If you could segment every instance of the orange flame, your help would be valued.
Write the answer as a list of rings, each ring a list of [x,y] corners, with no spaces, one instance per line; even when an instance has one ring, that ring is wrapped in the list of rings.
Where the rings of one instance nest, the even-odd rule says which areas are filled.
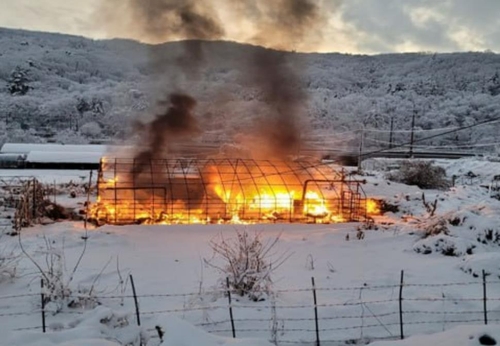
[[[305,194],[304,209],[304,214],[308,216],[324,218],[330,213],[329,212],[325,204],[325,200],[321,198],[317,192],[309,191]]]
[[[372,199],[367,199],[366,202],[366,211],[368,215],[380,215],[381,213],[380,205],[379,201]]]
[[[106,223],[187,224],[226,223],[239,224],[252,222],[282,220],[298,220],[320,222],[344,222],[347,216],[342,214],[343,208],[335,197],[329,197],[328,188],[323,188],[319,185],[309,186],[310,190],[302,192],[301,182],[290,182],[283,178],[278,179],[266,178],[264,183],[257,181],[258,175],[249,180],[250,173],[235,184],[227,172],[189,177],[184,173],[177,178],[178,173],[172,170],[168,179],[181,179],[186,185],[175,183],[163,186],[159,184],[153,186],[148,182],[144,183],[139,179],[131,179],[127,172],[117,176],[116,169],[109,174],[101,174],[99,178],[99,196],[96,204],[91,205],[90,212],[92,219]],[[376,200],[366,200],[366,210],[368,214],[380,213],[380,208]],[[106,163],[107,159],[103,157],[102,162]]]

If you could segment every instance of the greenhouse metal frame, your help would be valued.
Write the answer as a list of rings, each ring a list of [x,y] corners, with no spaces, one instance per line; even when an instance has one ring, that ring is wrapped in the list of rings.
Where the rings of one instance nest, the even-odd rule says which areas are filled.
[[[329,165],[311,161],[258,160],[250,159],[187,159],[183,158],[142,160],[122,158],[114,158],[101,160],[98,178],[98,201],[93,209],[93,217],[98,223],[117,224],[149,223],[154,224],[237,223],[290,222],[319,223],[361,221],[366,219],[366,196],[359,181],[347,178],[345,174]]]

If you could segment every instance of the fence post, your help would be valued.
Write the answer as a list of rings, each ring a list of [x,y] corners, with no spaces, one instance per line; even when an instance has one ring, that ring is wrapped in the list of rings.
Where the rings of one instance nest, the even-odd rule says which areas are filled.
[[[44,285],[44,281],[42,276],[41,281],[41,305],[42,323],[42,330],[44,334],[46,331],[45,309],[45,302]]]
[[[136,312],[136,317],[138,326],[142,325],[141,324],[140,319],[140,315],[138,301],[135,286],[132,274],[129,275],[133,294],[134,300]]]
[[[312,287],[314,303],[315,322],[316,340],[316,346],[320,346],[319,327],[318,318],[317,299],[314,276],[310,279],[312,280]]]
[[[486,274],[485,270],[483,268],[482,272],[483,282],[483,299],[484,317],[484,322],[486,326],[488,324],[487,309],[487,299]]]
[[[231,323],[232,333],[233,338],[236,338],[235,326],[234,322],[232,306],[231,294],[230,289],[229,278],[227,277],[226,279],[227,291],[229,307],[229,311]]]
[[[403,320],[403,312],[402,305],[403,295],[404,275],[404,270],[401,270],[400,288],[399,293],[399,307],[400,327],[400,338],[403,339],[404,339]]]

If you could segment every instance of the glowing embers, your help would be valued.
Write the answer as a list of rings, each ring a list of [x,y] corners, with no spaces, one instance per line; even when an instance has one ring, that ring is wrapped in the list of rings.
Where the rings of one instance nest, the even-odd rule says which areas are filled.
[[[380,201],[373,199],[366,199],[366,213],[371,216],[377,215],[381,215],[381,208]]]
[[[257,192],[253,192],[251,187],[245,189],[245,187],[236,191],[229,191],[222,194],[222,190],[219,186],[215,188],[217,194],[225,204],[225,212],[231,216],[231,220],[236,220],[240,222],[240,218],[252,219],[272,220],[290,218],[293,216],[294,206],[294,191],[288,192],[276,192],[283,189],[283,187],[276,187],[270,186]]]
[[[258,195],[254,197],[250,203],[250,209],[253,209],[262,211],[265,213],[274,212],[279,213],[284,212],[288,212],[293,210],[293,201],[294,191],[288,193],[286,192],[274,192],[274,191],[270,193],[262,192]]]
[[[362,220],[367,209],[361,201],[364,196],[358,181],[346,181],[343,176],[330,167],[310,162],[286,161],[268,161],[217,159],[219,160],[153,160],[147,165],[139,166],[133,160],[119,159],[108,159],[100,168],[98,186],[99,197],[97,203],[92,207],[91,216],[97,223],[124,224],[142,223],[147,224],[184,224],[290,222],[315,222],[319,223],[353,221]]]
[[[317,193],[312,191],[308,191],[305,195],[304,202],[304,214],[311,217],[316,218],[324,218],[330,214],[325,204],[325,200]]]

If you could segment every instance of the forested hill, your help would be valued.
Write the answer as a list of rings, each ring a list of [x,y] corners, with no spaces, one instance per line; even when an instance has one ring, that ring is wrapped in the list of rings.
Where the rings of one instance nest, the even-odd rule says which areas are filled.
[[[73,36],[6,29],[0,29],[0,141],[53,141],[67,143],[81,143],[126,136],[129,120],[138,117],[152,117],[156,100],[168,91],[168,76],[159,79],[158,70],[151,66],[150,56],[161,56],[166,65],[175,65],[181,50],[181,43],[169,43],[158,46],[150,46],[127,40],[109,40],[99,41]],[[338,54],[300,54],[268,51],[268,54],[285,54],[301,79],[296,88],[304,88],[309,98],[304,113],[306,121],[319,134],[325,135],[335,134],[354,134],[363,127],[373,144],[386,145],[391,118],[396,130],[395,141],[404,141],[414,113],[417,131],[461,126],[500,116],[500,55],[489,52],[440,54],[424,53],[367,56]],[[257,110],[265,106],[268,98],[261,91],[243,83],[241,61],[264,48],[228,42],[204,42],[206,68],[201,72],[196,83],[179,83],[198,100],[197,115],[215,139],[249,125]],[[492,124],[438,138],[427,144],[467,146],[500,143],[500,125]]]

